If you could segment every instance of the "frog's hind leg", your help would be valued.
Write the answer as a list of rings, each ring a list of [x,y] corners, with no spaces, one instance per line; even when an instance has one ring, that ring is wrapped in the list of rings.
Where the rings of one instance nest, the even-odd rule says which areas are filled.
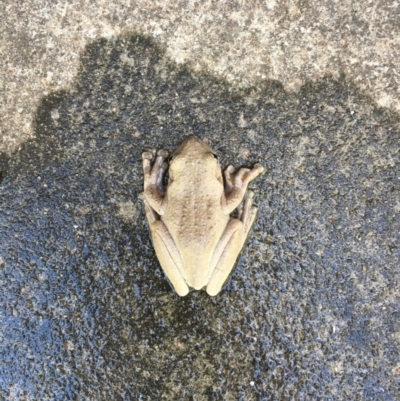
[[[247,190],[245,198],[239,210],[238,217],[243,223],[243,246],[246,241],[250,230],[254,222],[257,215],[257,207],[252,206],[254,196],[254,192],[250,190]]]
[[[164,223],[159,218],[155,211],[151,207],[147,200],[143,198],[146,215],[150,228],[153,243],[156,254],[163,270],[178,295],[183,296],[187,295],[189,291],[189,288],[181,272],[184,271],[182,259],[173,239]]]
[[[231,219],[219,241],[214,252],[211,263],[211,268],[212,274],[208,284],[206,290],[209,295],[214,296],[218,294],[227,280],[233,269],[248,236],[250,230],[255,220],[257,213],[257,208],[251,206],[254,195],[252,191],[247,191],[244,201],[239,210],[238,219]]]

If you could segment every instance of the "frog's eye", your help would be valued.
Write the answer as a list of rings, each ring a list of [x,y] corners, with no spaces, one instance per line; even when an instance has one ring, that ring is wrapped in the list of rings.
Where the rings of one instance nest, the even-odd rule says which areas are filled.
[[[213,157],[217,160],[218,160],[218,156],[217,155],[213,153]]]

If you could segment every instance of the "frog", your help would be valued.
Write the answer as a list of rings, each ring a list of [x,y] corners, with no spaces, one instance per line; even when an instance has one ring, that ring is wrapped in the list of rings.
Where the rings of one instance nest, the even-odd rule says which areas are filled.
[[[258,162],[251,168],[242,167],[236,170],[231,164],[222,172],[217,156],[206,142],[192,135],[180,145],[172,156],[166,149],[156,149],[145,150],[142,154],[142,163],[144,178],[144,190],[140,196],[144,204],[145,213],[155,251],[163,271],[177,294],[182,297],[187,295],[191,289],[198,290],[205,289],[210,296],[216,296],[229,279],[244,246],[257,215],[257,207],[253,206],[254,192],[248,189],[248,184],[265,171],[264,167]],[[235,217],[231,214],[236,210]]]

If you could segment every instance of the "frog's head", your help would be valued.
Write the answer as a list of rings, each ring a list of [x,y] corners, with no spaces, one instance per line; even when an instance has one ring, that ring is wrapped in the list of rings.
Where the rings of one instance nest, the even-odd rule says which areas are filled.
[[[216,156],[208,145],[203,141],[195,137],[190,137],[181,144],[173,155],[170,160],[170,171],[179,174],[181,171],[190,169],[194,164],[201,165],[210,172],[211,172],[217,175],[220,174],[220,167]]]

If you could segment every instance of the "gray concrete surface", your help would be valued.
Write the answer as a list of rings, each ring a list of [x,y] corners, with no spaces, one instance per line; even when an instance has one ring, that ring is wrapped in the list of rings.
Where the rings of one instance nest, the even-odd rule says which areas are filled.
[[[305,3],[175,3],[151,2],[119,3],[26,1],[1,5],[7,22],[2,27],[3,99],[0,171],[0,400],[322,400],[396,400],[400,398],[399,242],[400,238],[399,149],[400,132],[396,86],[397,3],[381,2],[362,5],[320,2],[318,7]],[[137,198],[142,186],[140,153],[147,147],[161,147],[173,150],[188,134],[205,138],[218,153],[221,164],[250,165],[260,160],[268,169],[253,185],[260,214],[248,244],[226,289],[212,299],[203,292],[194,292],[182,299],[173,293],[160,268],[152,248],[142,206]]]
[[[22,143],[33,136],[33,117],[42,97],[54,91],[66,88],[73,84],[85,46],[97,39],[137,33],[148,35],[161,44],[170,58],[177,63],[186,63],[197,71],[205,71],[227,80],[235,86],[249,86],[261,79],[279,80],[287,90],[296,91],[308,81],[317,81],[327,75],[337,76],[344,72],[349,81],[372,97],[379,105],[400,110],[400,71],[398,67],[400,56],[400,7],[398,1],[384,0],[345,1],[323,0],[318,2],[269,0],[263,1],[185,1],[145,0],[87,1],[83,0],[59,1],[27,0],[20,2],[6,0],[0,4],[2,16],[0,49],[3,83],[2,94],[0,149],[9,153],[19,148]]]

